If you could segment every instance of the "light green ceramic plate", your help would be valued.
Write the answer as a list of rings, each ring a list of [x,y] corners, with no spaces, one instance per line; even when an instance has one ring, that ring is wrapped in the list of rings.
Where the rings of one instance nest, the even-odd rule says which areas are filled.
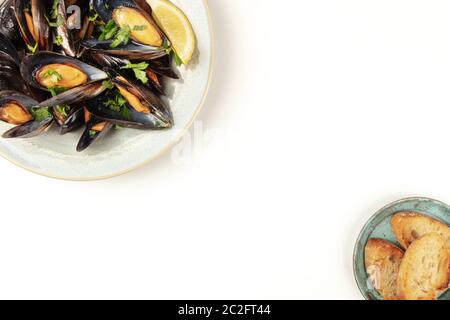
[[[205,100],[211,77],[214,52],[212,24],[206,0],[171,0],[186,14],[190,21],[196,34],[197,42],[197,50],[190,65],[177,68],[182,79],[167,81],[167,102],[170,106],[173,113],[175,124],[171,130],[156,131],[120,130],[106,137],[88,149],[81,153],[76,152],[75,147],[81,133],[78,131],[61,136],[54,129],[44,135],[29,139],[0,139],[0,155],[21,167],[42,175],[56,178],[72,180],[93,180],[107,178],[128,172],[145,164],[166,152],[184,135],[193,122]],[[0,123],[0,134],[11,128],[10,124]]]
[[[377,212],[366,224],[358,237],[354,252],[354,272],[357,284],[364,297],[369,300],[382,300],[382,298],[374,288],[366,272],[364,262],[364,249],[368,240],[372,238],[382,238],[400,246],[395,237],[392,231],[391,224],[391,218],[395,213],[403,211],[411,211],[424,214],[437,219],[449,225],[450,223],[450,207],[442,202],[436,200],[425,198],[408,198],[391,203]],[[440,300],[450,300],[450,290],[440,296]]]

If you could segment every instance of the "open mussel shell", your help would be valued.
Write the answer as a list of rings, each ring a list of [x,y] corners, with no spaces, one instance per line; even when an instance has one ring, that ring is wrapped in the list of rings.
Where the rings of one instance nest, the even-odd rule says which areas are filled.
[[[82,42],[82,46],[87,49],[97,51],[105,54],[124,59],[133,60],[150,60],[159,58],[167,55],[165,48],[161,47],[150,46],[137,43],[132,41],[126,45],[119,46],[114,48],[111,47],[113,40],[109,40],[101,41],[97,39],[87,39]]]
[[[114,70],[108,70],[108,71],[112,77],[111,81],[121,92],[135,97],[140,103],[143,107],[147,108],[154,114],[162,119],[164,123],[170,124],[171,127],[173,124],[173,116],[171,110],[157,94],[153,92],[151,88],[146,86],[140,82],[131,77],[127,77],[121,72]],[[126,96],[124,97],[128,100]]]
[[[19,29],[24,41],[30,49],[51,50],[53,45],[50,29],[50,27],[46,19],[47,13],[46,8],[50,7],[51,3],[46,0],[14,0],[13,6]]]
[[[129,26],[131,29],[131,37],[136,43],[156,47],[162,47],[163,43],[168,41],[163,32],[161,31],[152,17],[147,5],[145,9],[132,0],[92,0],[92,6],[106,24],[112,19],[119,27]]]
[[[100,119],[94,116],[86,109],[84,109],[84,118],[86,122],[86,126],[84,131],[78,143],[76,150],[79,152],[83,151],[89,147],[90,145],[110,132],[114,125],[113,124]]]
[[[128,103],[125,104],[120,111],[113,110],[107,106],[107,101],[114,99],[115,90],[111,90],[87,102],[87,108],[93,115],[102,120],[128,128],[160,130],[171,128],[173,124],[172,119],[168,119],[156,113],[147,113],[139,112]]]
[[[33,120],[26,123],[13,128],[9,130],[2,135],[3,138],[29,138],[37,136],[42,134],[48,131],[53,123],[53,117],[49,117],[39,121]]]
[[[31,108],[37,105],[37,101],[17,91],[6,90],[4,91],[0,91],[0,120],[8,123],[16,125],[20,125],[28,122],[34,119],[33,118],[30,112]]]
[[[30,85],[38,89],[47,90],[52,87],[64,87],[68,89],[85,85],[90,83],[107,79],[108,75],[103,71],[78,60],[67,56],[51,52],[39,52],[39,53],[25,57],[21,65],[21,74],[25,81]]]

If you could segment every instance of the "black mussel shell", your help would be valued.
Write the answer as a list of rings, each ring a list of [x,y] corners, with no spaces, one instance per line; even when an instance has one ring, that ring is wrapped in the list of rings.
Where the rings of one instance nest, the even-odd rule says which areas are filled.
[[[132,106],[127,103],[125,105],[119,112],[113,110],[105,105],[109,99],[114,99],[114,91],[110,91],[87,102],[87,107],[89,112],[100,119],[125,127],[139,129],[163,130],[172,127],[172,121],[161,116],[153,113],[146,114],[146,113],[137,112]]]
[[[123,73],[116,70],[108,70],[108,71],[112,77],[111,81],[117,86],[120,86],[137,97],[146,105],[151,109],[153,113],[168,123],[172,126],[173,124],[173,117],[172,113],[170,109],[157,94],[151,90],[151,89],[132,77],[126,77]],[[127,79],[124,81],[120,78]]]
[[[42,102],[37,106],[42,107],[53,107],[57,105],[71,105],[78,104],[85,101],[92,99],[99,95],[107,89],[101,82],[94,82],[71,89],[60,94],[56,96]]]
[[[0,53],[3,53],[5,57],[6,56],[11,58],[17,65],[18,67],[20,64],[20,58],[18,53],[16,49],[6,35],[0,32]]]
[[[57,11],[58,15],[63,21],[63,23],[59,23],[55,30],[56,35],[62,40],[60,45],[66,55],[73,57],[77,56],[78,49],[73,32],[69,27],[68,20],[68,15],[65,0],[58,0]],[[80,17],[75,19],[82,19]]]
[[[20,92],[11,90],[6,90],[4,91],[0,91],[0,108],[7,103],[14,101],[19,102],[21,106],[22,106],[28,110],[37,105],[38,105],[38,102],[32,98]]]
[[[22,125],[17,126],[5,132],[2,136],[4,138],[29,138],[37,136],[44,133],[48,131],[53,123],[53,117],[49,117],[41,121],[37,121],[33,120]]]
[[[13,4],[13,0],[5,0],[0,6],[0,32],[4,34],[8,39],[15,43],[21,38],[18,25],[14,13]]]
[[[137,43],[132,41],[126,45],[119,46],[115,48],[111,48],[112,40],[101,41],[97,39],[87,39],[82,42],[82,46],[87,49],[97,51],[105,54],[124,59],[133,60],[147,60],[156,59],[167,55],[166,50],[162,47],[157,47],[149,46]]]
[[[108,134],[114,126],[112,123],[106,123],[102,131],[95,131],[91,129],[97,124],[104,122],[103,120],[99,119],[94,116],[91,116],[90,120],[86,123],[86,127],[80,139],[76,148],[77,151],[80,152],[84,151],[86,149],[97,140]]]
[[[103,71],[74,58],[51,52],[39,52],[39,53],[25,57],[22,62],[21,67],[21,73],[24,80],[30,85],[36,88],[44,90],[49,90],[41,85],[36,81],[36,75],[43,66],[51,64],[63,64],[76,67],[84,72],[88,77],[88,83],[104,80],[108,78],[108,75]]]
[[[29,48],[34,50],[34,48],[42,50],[51,50],[53,45],[53,40],[51,36],[50,27],[46,19],[47,13],[47,8],[50,8],[51,3],[46,0],[14,0],[13,6],[19,29],[23,39]],[[37,42],[34,38],[28,27],[25,12],[31,9],[30,15],[31,14],[35,31],[38,36]]]
[[[153,24],[155,28],[160,34],[163,39],[165,39],[163,32],[159,28],[154,20],[151,15],[151,9],[149,5],[145,5],[144,1],[137,2],[132,0],[92,0],[92,4],[94,9],[99,15],[102,20],[107,23],[109,21],[113,19],[113,13],[115,9],[122,7],[133,8],[138,10]]]
[[[97,51],[89,50],[88,50],[84,53],[83,58],[87,63],[91,63],[98,66],[102,68],[108,68],[117,69],[122,67],[128,64],[130,61],[126,59],[123,59],[105,54],[101,53]]]
[[[63,135],[78,129],[84,124],[84,115],[83,108],[79,106],[75,107],[69,107],[69,111],[68,111],[67,115],[59,113],[58,108],[52,108],[52,112],[57,123],[59,127],[59,134]]]
[[[148,61],[146,62],[149,64],[149,68],[155,73],[159,75],[168,77],[174,79],[179,79],[179,77],[175,72],[172,67],[171,59],[169,55],[167,55],[159,58]]]
[[[19,68],[15,60],[12,59],[11,56],[3,52],[0,52],[0,90],[13,90],[28,94],[29,92],[28,88],[26,84],[23,80],[20,74]]]

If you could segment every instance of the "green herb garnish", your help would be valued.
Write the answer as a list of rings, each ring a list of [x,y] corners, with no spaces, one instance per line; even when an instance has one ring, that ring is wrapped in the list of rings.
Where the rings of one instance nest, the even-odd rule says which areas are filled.
[[[113,20],[110,20],[103,28],[101,35],[99,36],[99,40],[102,41],[109,40],[114,37],[114,36],[117,32],[119,28],[118,27]]]
[[[36,43],[34,47],[31,46],[27,44],[27,48],[28,50],[31,54],[35,54],[38,48],[38,43]]]
[[[58,10],[59,0],[53,0],[52,7],[51,6],[50,16],[52,20],[56,20],[58,15]]]
[[[53,97],[58,95],[68,90],[68,88],[60,86],[53,86],[55,87],[50,87],[49,90]]]
[[[60,36],[58,34],[55,38],[54,43],[59,46],[61,46],[63,43],[63,38]]]
[[[146,29],[147,27],[144,25],[135,25],[133,28],[134,31],[142,31]]]
[[[49,108],[45,107],[40,108],[38,107],[34,107],[32,108],[31,108],[30,112],[36,122],[40,122],[51,117],[52,117],[52,115],[49,110]]]
[[[146,71],[149,66],[149,64],[145,62],[142,62],[137,64],[133,64],[129,62],[128,64],[120,68],[123,69],[132,69],[134,73],[136,78],[142,82],[142,83],[147,84],[149,80],[147,76]]]
[[[183,65],[183,62],[176,52],[173,49],[172,51],[174,59],[175,62],[177,66],[179,66]]]
[[[64,118],[66,118],[68,115],[70,111],[70,106],[66,105],[58,105],[54,107],[57,112],[58,113]]]
[[[164,39],[162,46],[165,50],[167,55],[172,55],[177,66],[181,66],[183,63],[183,62],[176,52],[173,49],[169,44],[167,40],[168,39]]]
[[[131,31],[130,27],[128,26],[124,26],[126,27],[121,27],[115,36],[113,41],[110,45],[111,48],[115,48],[121,45],[126,45],[130,41]]]
[[[105,102],[103,104],[110,109],[115,112],[121,112],[121,110],[122,108],[127,109],[126,106],[126,99],[118,92],[116,92],[115,96],[111,99],[109,99]]]
[[[63,117],[65,118],[67,117],[69,113],[71,108],[69,105],[61,104],[59,105],[57,105],[54,107],[57,112]],[[67,88],[58,86],[54,86],[56,87],[50,87],[49,90],[52,96],[54,97],[68,90]]]
[[[102,82],[102,86],[110,90],[114,88],[114,85],[110,80],[106,80]]]
[[[99,132],[100,131],[93,130],[89,130],[89,136],[92,138],[96,136]]]
[[[50,80],[54,83],[56,83],[62,80],[62,75],[57,72],[56,70],[52,69],[48,69],[48,70],[44,72],[41,76],[45,78],[50,78]]]

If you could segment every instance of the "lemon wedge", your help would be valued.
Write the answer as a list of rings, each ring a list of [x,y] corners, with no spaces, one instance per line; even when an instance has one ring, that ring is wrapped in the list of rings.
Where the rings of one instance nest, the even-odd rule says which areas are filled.
[[[146,0],[152,9],[152,13],[153,17],[172,43],[172,46],[176,53],[184,64],[187,65],[192,58],[196,47],[196,38],[191,23],[183,12],[171,2],[167,0]]]

